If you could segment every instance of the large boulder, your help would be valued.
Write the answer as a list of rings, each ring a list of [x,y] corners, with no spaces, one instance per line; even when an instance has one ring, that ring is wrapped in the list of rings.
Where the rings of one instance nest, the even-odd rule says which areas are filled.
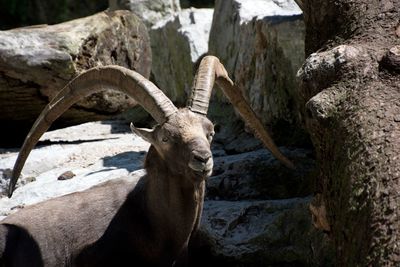
[[[154,81],[171,99],[179,104],[183,104],[187,98],[187,94],[191,86],[194,76],[194,66],[199,57],[208,51],[208,39],[212,21],[213,9],[198,9],[192,8],[180,11],[174,16],[168,18],[154,25],[150,30],[150,35],[153,59],[152,64],[152,72]]]
[[[297,169],[293,171],[281,166],[271,154],[264,149],[235,154],[228,154],[225,146],[213,150],[215,155],[215,165],[213,175],[207,182],[207,191],[202,220],[199,231],[192,243],[193,261],[202,263],[193,266],[256,266],[262,264],[268,266],[331,266],[331,248],[326,235],[314,228],[309,209],[313,188],[315,161],[310,157],[311,151],[303,149],[282,149],[284,153],[296,163]],[[241,143],[245,143],[244,138],[240,137]]]
[[[127,11],[118,11],[114,12],[104,12],[88,17],[50,26],[43,25],[35,27],[20,28],[12,30],[0,32],[0,123],[7,126],[7,131],[1,131],[0,144],[18,143],[17,139],[25,136],[27,132],[46,104],[74,77],[90,68],[103,65],[116,64],[135,70],[148,78],[150,74],[151,60],[151,51],[148,33],[146,27],[137,16]],[[119,113],[137,104],[123,94],[112,91],[103,91],[87,98],[65,113],[58,123],[63,125],[74,124],[92,120],[104,119]]]
[[[153,25],[157,23],[161,20],[165,18],[173,15],[181,9],[179,0],[109,0],[109,6],[110,10],[115,10],[122,9],[131,11],[141,18],[149,28]]]
[[[209,259],[201,258],[203,266],[211,266],[218,259],[219,265],[236,267],[243,266],[249,267],[264,266],[330,266],[328,241],[321,232],[314,229],[311,223],[308,208],[310,198],[295,198],[282,200],[214,201],[206,201],[204,207],[201,226],[196,238],[201,240],[200,244],[209,246],[212,255]]]
[[[234,80],[242,90],[252,107],[260,116],[265,124],[272,127],[276,141],[281,142],[280,137],[300,133],[297,129],[298,116],[295,110],[297,96],[296,91],[296,73],[304,59],[304,24],[302,18],[301,11],[293,0],[256,0],[252,1],[238,0],[216,0],[213,21],[210,36],[209,53],[218,56],[224,64]],[[299,138],[296,134],[293,138]]]
[[[152,80],[175,102],[179,105],[183,105],[186,100],[186,93],[190,89],[194,75],[194,66],[199,57],[208,51],[208,41],[213,15],[213,9],[199,9],[193,8],[181,10],[179,0],[170,1],[160,0],[155,1],[145,0],[109,0],[110,10],[119,9],[126,9],[132,11],[140,17],[148,27],[151,41],[152,57]]]
[[[215,157],[215,165],[212,178],[211,176],[207,183],[207,199],[214,200],[222,200],[236,201],[254,199],[264,200],[275,199],[285,199],[297,197],[305,197],[313,193],[313,171],[315,167],[314,160],[309,157],[311,151],[304,149],[287,149],[281,148],[283,153],[296,163],[296,171],[290,170],[281,164],[265,149],[257,149],[252,151]],[[241,137],[241,142],[246,142]],[[247,140],[251,139],[247,136]]]

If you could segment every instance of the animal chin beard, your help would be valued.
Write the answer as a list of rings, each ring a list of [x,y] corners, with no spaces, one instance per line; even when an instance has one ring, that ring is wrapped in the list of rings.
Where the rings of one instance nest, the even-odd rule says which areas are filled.
[[[197,179],[205,180],[210,177],[212,173],[212,169],[206,169],[202,170],[197,170],[199,171],[193,170],[195,175]]]

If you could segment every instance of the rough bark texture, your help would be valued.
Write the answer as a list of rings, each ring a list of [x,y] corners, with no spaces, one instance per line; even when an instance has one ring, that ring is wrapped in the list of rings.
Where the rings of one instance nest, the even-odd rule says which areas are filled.
[[[3,138],[0,140],[12,140],[6,136],[15,138],[25,136],[27,131],[44,107],[67,82],[80,73],[89,68],[101,65],[114,64],[121,65],[137,71],[145,76],[149,77],[151,61],[151,53],[148,34],[145,26],[136,16],[127,11],[118,11],[116,12],[100,13],[93,16],[56,25],[22,28],[0,32],[0,123],[7,126],[7,131],[2,131]],[[106,91],[91,96],[82,101],[64,115],[59,122],[65,125],[100,119],[113,115],[133,106],[135,102],[121,94],[110,91]]]
[[[306,52],[309,56],[299,73],[302,85],[301,92],[305,106],[303,112],[305,123],[314,143],[319,164],[319,189],[322,196],[319,208],[327,212],[326,218],[318,218],[329,223],[330,233],[336,248],[337,266],[398,266],[400,262],[400,108],[399,44],[400,40],[400,0],[362,0],[358,1],[344,0],[305,0],[304,7],[306,30]]]

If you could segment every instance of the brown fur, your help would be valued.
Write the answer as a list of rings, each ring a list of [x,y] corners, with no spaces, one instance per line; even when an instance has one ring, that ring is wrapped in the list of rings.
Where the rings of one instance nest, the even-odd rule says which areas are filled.
[[[28,207],[6,218],[0,225],[0,265],[9,266],[172,266],[174,262],[186,249],[191,235],[198,227],[203,203],[205,180],[211,173],[207,171],[197,172],[187,166],[196,160],[194,154],[211,156],[209,135],[213,133],[213,124],[206,118],[184,109],[173,115],[165,124],[156,127],[146,138],[152,143],[145,161],[146,174],[135,184],[130,184],[124,180],[111,181],[85,191],[71,194]]]

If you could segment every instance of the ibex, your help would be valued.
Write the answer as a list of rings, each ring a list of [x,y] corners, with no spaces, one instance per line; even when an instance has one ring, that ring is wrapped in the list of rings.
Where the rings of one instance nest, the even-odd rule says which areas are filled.
[[[289,167],[294,166],[276,147],[261,123],[228,76],[226,70],[216,57],[208,56],[201,61],[186,108],[179,109],[152,83],[134,71],[118,66],[109,66],[93,68],[75,78],[48,104],[35,123],[25,140],[14,167],[9,189],[9,196],[11,196],[23,166],[30,152],[44,132],[50,127],[51,123],[72,105],[84,97],[100,90],[111,89],[122,92],[135,99],[159,124],[152,129],[135,128],[131,123],[132,131],[151,143],[145,162],[146,173],[137,184],[130,184],[122,179],[104,183],[82,192],[70,194],[27,207],[5,218],[0,225],[0,266],[173,266],[184,255],[191,235],[198,228],[202,211],[205,181],[212,174],[213,162],[210,146],[214,133],[213,125],[206,117],[214,81],[221,87],[223,91],[257,135],[276,157]]]

